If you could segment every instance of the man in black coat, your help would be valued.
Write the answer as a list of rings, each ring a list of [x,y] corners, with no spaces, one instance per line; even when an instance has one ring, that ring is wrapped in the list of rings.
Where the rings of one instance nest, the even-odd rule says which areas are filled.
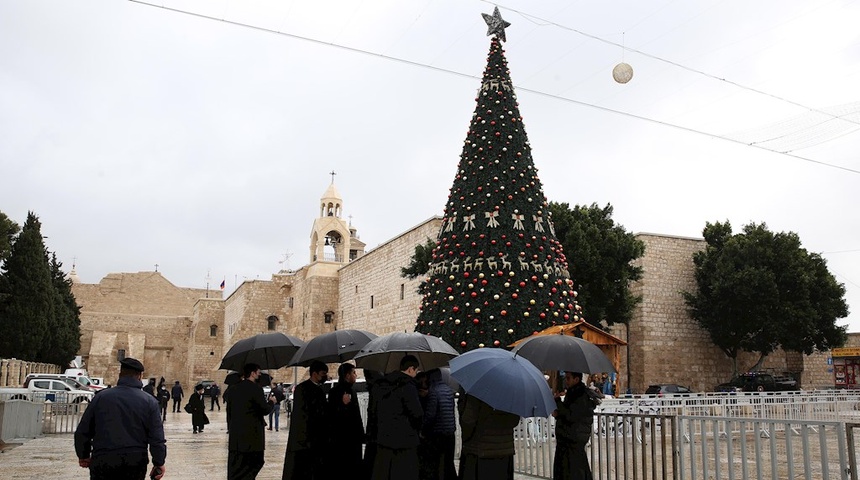
[[[179,381],[177,379],[174,385],[171,390],[171,396],[173,399],[173,407],[172,409],[173,413],[179,413],[181,410],[181,401],[184,396],[184,393]]]
[[[322,472],[322,462],[326,451],[328,436],[327,426],[325,418],[326,408],[326,397],[321,385],[326,381],[328,368],[324,363],[315,360],[309,367],[309,379],[301,383],[296,387],[294,395],[294,403],[287,446],[286,450],[282,480],[316,480],[329,477]]]
[[[154,397],[141,391],[141,378],[144,367],[137,359],[126,357],[121,362],[119,379],[115,388],[107,389],[95,396],[84,412],[74,434],[74,447],[81,467],[89,469],[91,480],[131,479],[144,480],[148,463],[147,448],[152,456],[153,469],[150,473],[152,478],[161,479],[165,472],[166,442],[158,405]]]
[[[362,469],[362,449],[365,433],[357,397],[353,389],[358,375],[353,364],[343,363],[338,368],[338,382],[330,391],[328,395],[329,429],[331,437],[330,445],[338,457],[328,470],[330,478],[344,479],[353,477]]]
[[[594,409],[601,402],[599,393],[585,386],[582,380],[582,373],[574,372],[565,372],[564,380],[566,389],[563,399],[561,393],[556,394],[556,410],[552,413],[556,420],[556,446],[553,469],[553,478],[559,480],[589,480],[593,478],[586,450],[586,446],[592,435]]]
[[[419,362],[414,355],[405,355],[400,363],[400,371],[390,373],[376,383],[373,397],[377,448],[373,466],[372,480],[417,480],[419,469],[417,450],[419,443],[419,431],[422,425],[423,414],[417,389],[413,380],[418,372]]]
[[[271,410],[273,405],[272,401],[266,401],[262,387],[256,382],[260,375],[260,365],[251,363],[245,365],[243,369],[244,379],[237,384],[230,386],[230,392],[229,401],[226,406],[228,417],[228,480],[238,480],[255,479],[265,462],[264,458],[265,442],[265,417]]]

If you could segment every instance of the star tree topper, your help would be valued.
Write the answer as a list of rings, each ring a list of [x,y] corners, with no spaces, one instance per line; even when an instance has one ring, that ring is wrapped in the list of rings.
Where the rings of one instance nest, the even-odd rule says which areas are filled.
[[[510,26],[510,23],[502,19],[498,7],[495,7],[493,14],[494,15],[482,14],[483,17],[488,26],[487,36],[491,36],[495,34],[503,41],[506,41],[505,31],[504,29]]]

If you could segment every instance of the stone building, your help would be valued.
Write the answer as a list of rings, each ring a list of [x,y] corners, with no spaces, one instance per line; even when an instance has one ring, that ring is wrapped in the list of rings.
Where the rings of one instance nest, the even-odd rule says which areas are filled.
[[[118,376],[117,358],[125,355],[142,359],[148,370],[145,375],[180,381],[187,387],[202,379],[222,381],[226,373],[218,370],[220,360],[234,342],[259,333],[278,331],[306,339],[337,329],[358,328],[381,334],[397,331],[412,331],[421,299],[417,292],[419,280],[401,278],[400,269],[408,264],[416,246],[437,235],[442,219],[436,215],[367,252],[355,229],[342,218],[343,200],[332,182],[321,198],[319,214],[311,227],[308,264],[296,270],[274,273],[270,280],[245,280],[227,299],[219,291],[175,287],[158,272],[111,273],[96,284],[73,283],[73,291],[81,310],[82,355],[91,374],[110,381]],[[621,352],[619,387],[641,393],[650,383],[676,383],[689,386],[695,391],[707,391],[730,378],[732,361],[710,342],[708,335],[688,315],[680,292],[694,290],[692,254],[705,246],[702,239],[643,233],[636,236],[646,244],[645,256],[637,261],[644,269],[643,278],[631,287],[643,298],[629,326],[618,325],[608,331],[629,343]],[[779,371],[797,372],[804,388],[833,386],[833,373],[828,364],[829,352],[806,356],[778,351],[768,357],[764,366]],[[272,373],[276,380],[293,381],[305,375],[304,369],[286,369]],[[755,363],[756,355],[742,355],[737,364],[744,369]],[[852,335],[849,344],[860,345],[860,335]]]

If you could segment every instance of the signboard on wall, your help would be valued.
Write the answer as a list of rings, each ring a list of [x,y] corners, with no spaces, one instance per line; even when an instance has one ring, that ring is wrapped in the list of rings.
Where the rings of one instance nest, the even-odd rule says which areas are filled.
[[[831,353],[833,357],[860,357],[860,347],[843,347],[841,348],[836,348],[832,349]]]

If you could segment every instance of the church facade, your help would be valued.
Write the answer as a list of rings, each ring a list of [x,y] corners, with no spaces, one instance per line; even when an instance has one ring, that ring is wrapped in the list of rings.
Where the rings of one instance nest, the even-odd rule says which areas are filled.
[[[363,329],[381,335],[397,331],[413,331],[421,299],[417,291],[419,281],[402,278],[399,270],[408,264],[416,246],[436,237],[442,225],[442,217],[434,216],[367,252],[355,229],[343,219],[343,200],[332,182],[321,198],[319,213],[310,231],[308,264],[296,270],[277,272],[268,280],[247,280],[226,298],[218,291],[177,287],[157,272],[110,273],[97,284],[82,284],[73,277],[73,292],[81,309],[81,354],[91,375],[104,377],[109,384],[118,377],[118,359],[127,356],[141,359],[147,367],[146,376],[180,381],[186,390],[204,378],[222,382],[227,372],[218,370],[220,360],[234,342],[257,334],[278,331],[306,339],[337,329]],[[607,331],[628,343],[621,350],[618,389],[641,393],[652,383],[676,383],[689,386],[695,391],[708,391],[731,377],[731,361],[711,343],[707,334],[689,317],[680,292],[694,290],[692,254],[705,246],[702,239],[643,233],[636,236],[646,244],[645,256],[638,260],[645,273],[631,288],[643,298],[629,326],[615,326]],[[779,351],[769,356],[764,367],[797,373],[805,388],[832,386],[832,373],[828,371],[827,352],[807,356]],[[271,373],[276,381],[297,381],[307,374],[303,369],[287,368]],[[742,369],[755,363],[755,355],[744,355],[737,362]]]

